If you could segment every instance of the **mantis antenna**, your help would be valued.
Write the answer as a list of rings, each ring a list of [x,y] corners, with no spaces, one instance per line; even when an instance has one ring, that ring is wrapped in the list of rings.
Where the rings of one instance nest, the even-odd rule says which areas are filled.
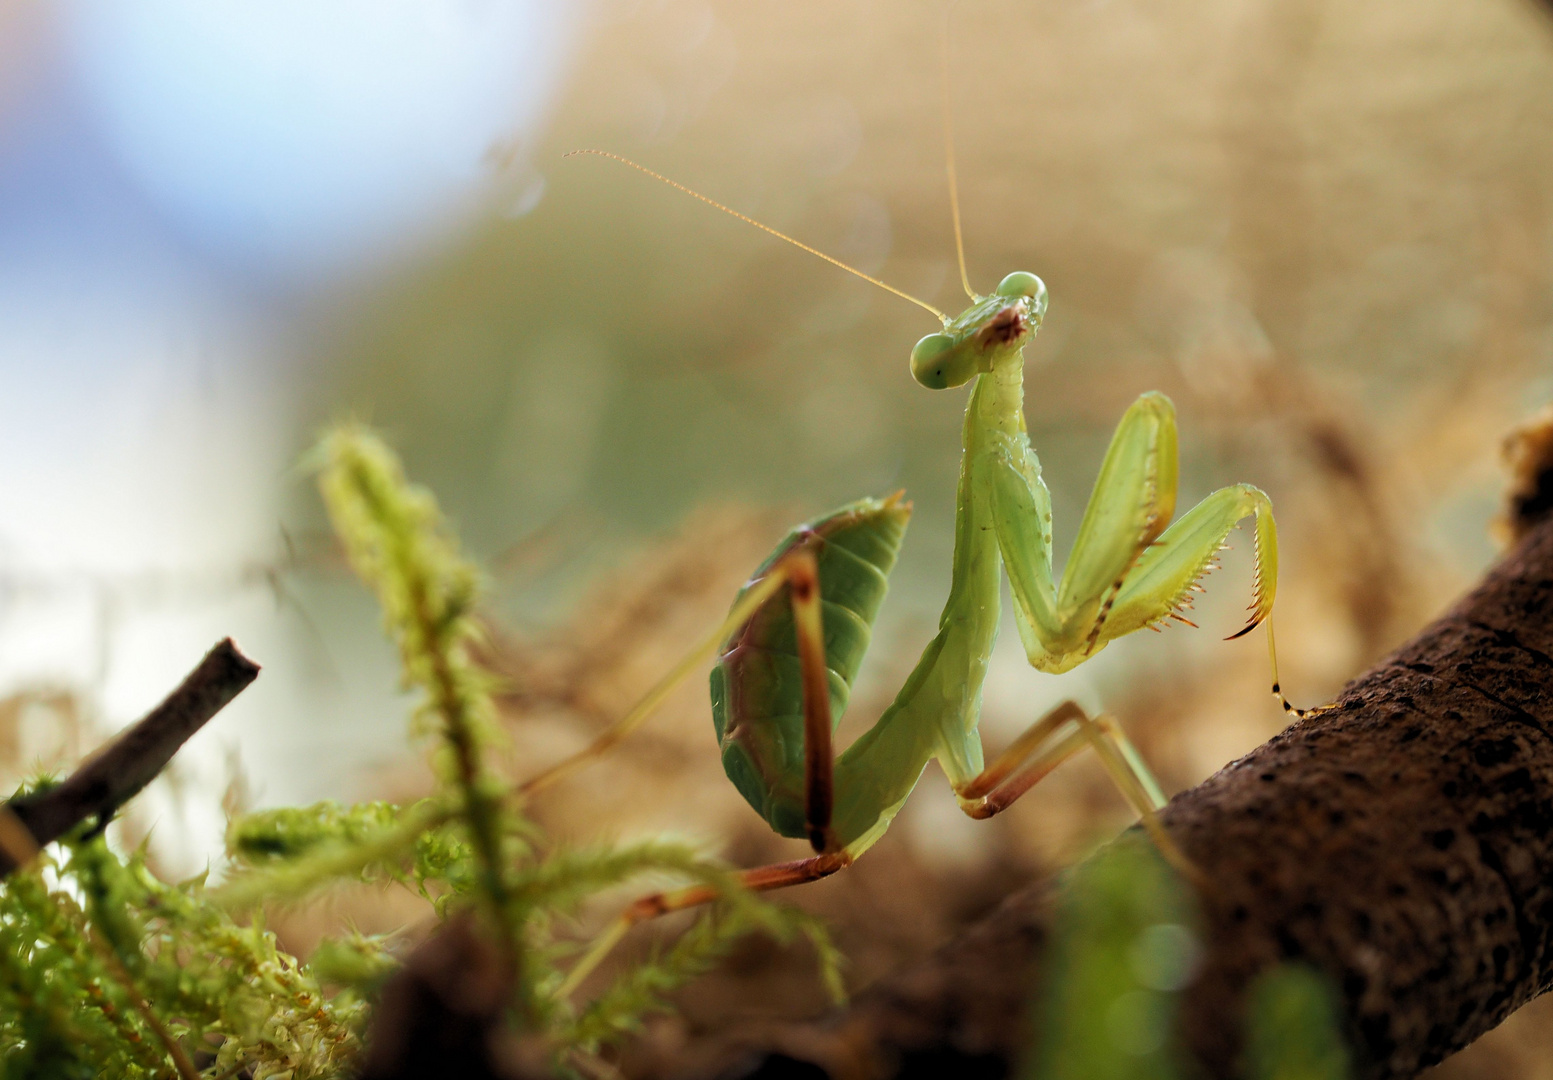
[[[949,317],[933,306],[765,224],[708,197],[680,183],[613,152],[595,149],[578,149],[565,154],[564,158],[585,154],[596,155],[614,160],[667,184],[713,207],[793,245],[918,306],[932,313],[946,326],[950,321]]]
[[[970,299],[975,302],[981,299],[971,286],[968,279],[958,198],[957,179],[953,133],[950,82],[951,5],[945,8],[946,17],[943,41],[942,74],[941,80],[943,125],[946,155],[946,167],[959,270],[963,288]]]

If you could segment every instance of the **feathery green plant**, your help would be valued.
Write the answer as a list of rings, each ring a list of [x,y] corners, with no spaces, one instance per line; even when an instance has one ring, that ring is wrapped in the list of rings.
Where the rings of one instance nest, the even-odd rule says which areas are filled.
[[[320,447],[323,460],[319,483],[329,513],[352,567],[379,598],[387,631],[400,647],[404,684],[420,689],[424,696],[416,714],[422,728],[441,737],[440,751],[435,755],[443,780],[458,790],[461,815],[479,862],[483,896],[490,908],[492,925],[510,961],[516,960],[515,921],[504,868],[519,852],[510,841],[515,838],[499,784],[483,764],[484,751],[497,735],[488,679],[473,663],[467,651],[479,631],[472,615],[478,592],[479,572],[461,556],[430,492],[407,483],[397,459],[383,442],[359,426],[344,425],[327,435]]]

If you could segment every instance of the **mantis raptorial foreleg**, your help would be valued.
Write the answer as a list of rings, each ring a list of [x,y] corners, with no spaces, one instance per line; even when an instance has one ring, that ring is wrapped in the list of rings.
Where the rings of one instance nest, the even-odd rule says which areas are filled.
[[[1043,671],[1062,672],[1085,660],[1114,639],[1172,618],[1194,626],[1182,613],[1232,531],[1244,518],[1253,517],[1255,562],[1249,620],[1234,638],[1266,621],[1273,672],[1273,691],[1287,711],[1302,717],[1318,710],[1298,710],[1287,701],[1279,686],[1270,615],[1276,591],[1278,546],[1270,499],[1258,488],[1242,483],[1213,492],[1166,529],[1176,506],[1177,466],[1175,411],[1165,396],[1149,392],[1138,399],[1121,420],[1110,445],[1060,586],[1054,586],[1051,570],[1050,501],[1032,452],[1023,438],[1001,433],[995,438],[983,484],[1016,604],[1017,622],[1030,664]]]
[[[1098,475],[1058,590],[1057,605],[1070,634],[1083,631],[1083,655],[1092,655],[1102,640],[1110,610],[1140,557],[1171,520],[1176,502],[1178,467],[1176,422],[1173,404],[1163,395],[1153,391],[1139,396],[1119,422]]]
[[[978,470],[1015,601],[1019,631],[1030,663],[1042,671],[1061,672],[1079,664],[1116,635],[1110,617],[1141,559],[1164,530],[1174,510],[1178,474],[1174,409],[1162,394],[1143,394],[1123,416],[1112,439],[1059,586],[1054,586],[1051,570],[1050,500],[1033,451],[1024,436],[1000,433],[993,441],[984,466]]]
[[[1254,518],[1255,566],[1248,623],[1231,637],[1241,636],[1262,621],[1271,609],[1277,565],[1276,532],[1267,495],[1251,485],[1237,485],[1217,490],[1202,500],[1166,531],[1141,557],[1126,581],[1111,612],[1109,629],[1116,637],[1173,617],[1186,621],[1180,615],[1199,579],[1213,567],[1216,554],[1222,549],[1230,532],[1246,517]]]

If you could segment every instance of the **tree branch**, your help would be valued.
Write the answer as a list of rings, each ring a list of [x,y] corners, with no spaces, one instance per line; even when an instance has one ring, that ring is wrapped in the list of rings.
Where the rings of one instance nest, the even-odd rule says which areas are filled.
[[[105,825],[117,809],[156,777],[179,748],[197,731],[256,678],[261,668],[238,650],[231,639],[224,639],[211,649],[202,661],[162,703],[79,767],[68,779],[56,786],[6,803],[3,808],[25,827],[38,848],[55,840],[92,816]],[[0,877],[10,873],[18,865],[7,845],[0,845]]]
[[[1553,984],[1553,512],[1548,499],[1522,500],[1510,528],[1521,539],[1475,590],[1396,653],[1345,688],[1334,710],[1300,722],[1171,802],[1161,817],[1177,842],[1214,882],[1203,901],[1208,937],[1205,964],[1184,999],[1185,1043],[1212,1077],[1236,1076],[1242,993],[1256,974],[1280,960],[1301,959],[1325,971],[1339,988],[1360,1077],[1408,1078],[1466,1045]],[[851,1008],[822,1022],[747,1031],[683,1060],[685,1075],[884,1077],[912,1075],[1008,1076],[1032,1039],[1026,1020],[1049,930],[1053,884],[1043,881],[1018,894],[926,961],[860,995]],[[1553,459],[1534,470],[1543,491]]]

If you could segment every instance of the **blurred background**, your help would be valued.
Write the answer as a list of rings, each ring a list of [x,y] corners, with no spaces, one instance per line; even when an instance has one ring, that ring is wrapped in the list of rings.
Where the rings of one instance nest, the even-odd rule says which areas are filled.
[[[1180,410],[1183,504],[1236,480],[1263,486],[1277,505],[1284,551],[1277,612],[1285,688],[1302,705],[1322,700],[1425,622],[1492,560],[1501,437],[1553,393],[1553,20],[1531,0],[1197,0],[848,0],[770,5],[661,0],[274,3],[217,9],[193,0],[0,0],[0,757],[9,779],[68,762],[159,700],[217,637],[232,633],[267,668],[261,681],[191,743],[130,823],[172,876],[198,872],[217,857],[226,806],[413,796],[427,784],[374,608],[329,544],[303,456],[324,423],[359,416],[384,429],[490,571],[491,664],[503,674],[515,776],[580,747],[721,617],[734,591],[789,525],[853,498],[905,488],[917,512],[842,738],[872,723],[930,635],[946,590],[963,391],[927,392],[908,377],[909,347],[936,326],[922,311],[609,160],[561,155],[583,146],[619,151],[948,310],[960,305],[944,170],[940,69],[946,34],[970,279],[982,291],[1014,268],[1040,273],[1052,292],[1046,328],[1027,351],[1027,416],[1054,498],[1059,560],[1071,540],[1113,424],[1138,392],[1163,389]],[[1030,874],[1071,861],[1131,820],[1094,762],[1075,761],[994,822],[963,819],[934,766],[878,851],[800,898],[834,920],[858,984],[927,950]],[[1238,541],[1198,605],[1200,627],[1136,635],[1060,679],[1029,671],[1010,626],[987,683],[984,729],[997,747],[1063,696],[1118,714],[1172,792],[1191,785],[1280,729],[1260,634],[1226,644],[1250,595],[1246,544]],[[791,856],[722,779],[699,675],[625,751],[558,790],[537,812],[563,837],[691,834],[740,864]],[[821,1002],[805,957],[754,948],[685,997],[685,1015],[653,1029],[636,1065],[736,1013],[813,1011]],[[1553,1076],[1527,1010],[1439,1076]],[[343,918],[385,930],[417,915],[407,898],[363,893],[288,915],[280,927],[298,950]]]

